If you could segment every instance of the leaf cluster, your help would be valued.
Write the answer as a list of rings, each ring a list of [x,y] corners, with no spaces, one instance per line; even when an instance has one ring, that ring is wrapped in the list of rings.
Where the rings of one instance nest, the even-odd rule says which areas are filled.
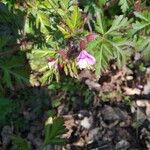
[[[126,60],[130,58],[129,55],[137,51],[141,53],[144,60],[145,61],[149,62],[150,58],[149,54],[150,40],[149,41],[150,27],[150,12],[140,8],[143,11],[137,12],[134,7],[134,1],[122,0],[115,2],[103,0],[89,1],[63,0],[65,1],[55,0],[35,0],[31,1],[27,0],[23,1],[11,1],[3,0],[0,6],[0,30],[0,49],[2,52],[10,50],[11,44],[15,44],[19,45],[19,51],[27,51],[28,62],[32,70],[29,75],[22,66],[26,66],[26,58],[17,53],[13,58],[7,57],[0,59],[0,79],[2,79],[0,86],[1,90],[7,88],[11,88],[15,85],[25,83],[28,79],[32,85],[45,85],[50,83],[54,77],[58,82],[61,77],[60,74],[65,74],[73,77],[77,77],[79,71],[77,66],[76,57],[66,60],[58,53],[63,49],[66,54],[69,50],[73,53],[72,47],[81,50],[79,46],[80,39],[84,38],[89,32],[93,32],[98,36],[94,41],[88,42],[87,50],[96,58],[95,70],[98,77],[109,65],[110,60],[115,60],[118,67],[126,64]],[[60,69],[49,68],[48,61],[49,57],[55,59]],[[25,38],[33,43],[22,48],[21,40]],[[143,1],[139,7],[147,7],[148,3]],[[73,43],[71,48],[68,46],[68,42]],[[76,39],[77,43],[72,42]]]

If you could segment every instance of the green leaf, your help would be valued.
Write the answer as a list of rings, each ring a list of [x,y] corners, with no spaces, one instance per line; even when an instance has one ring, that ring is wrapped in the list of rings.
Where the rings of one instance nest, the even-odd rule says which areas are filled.
[[[150,34],[150,29],[149,31],[150,25],[150,12],[146,11],[145,11],[141,13],[140,12],[136,12],[134,13],[136,17],[140,19],[140,21],[136,20],[136,22],[132,24],[133,29],[134,31],[134,35],[137,31],[138,32],[142,30],[147,29],[147,33],[148,31]]]
[[[64,18],[66,24],[72,32],[74,29],[73,19],[72,21],[71,18],[67,15],[65,15]]]
[[[43,50],[39,49],[33,49],[32,51],[32,55],[33,53],[34,57],[38,58],[36,57],[40,58],[39,59],[47,56],[52,57],[57,53],[53,50],[47,49],[41,49]]]
[[[56,108],[61,105],[60,99],[54,99],[52,102],[52,108]]]
[[[19,136],[14,136],[12,139],[12,145],[13,145],[11,149],[12,150],[31,150],[31,147],[27,141],[28,140],[26,140]]]
[[[120,44],[120,40],[119,42],[115,41],[107,41],[110,45],[111,46],[112,46],[113,51],[113,55],[116,60],[117,58],[117,63],[120,68],[124,63],[125,65],[126,60],[126,56],[123,50],[124,45],[126,48],[126,45],[128,48],[128,44],[127,46],[126,43],[127,42],[123,43]]]
[[[118,31],[122,29],[123,28],[127,27],[129,23],[128,24],[128,20],[126,17],[125,19],[123,15],[119,15],[121,16],[117,16],[113,22],[111,27],[110,28],[105,34],[105,35],[110,34],[111,34],[115,31]]]
[[[117,61],[118,66],[120,66],[124,64],[126,60],[126,55],[124,51],[125,51],[131,47],[132,45],[130,41],[126,39],[128,39],[127,34],[124,34],[124,33],[128,28],[129,22],[127,18],[126,18],[122,15],[115,17],[110,28],[106,23],[104,26],[103,20],[106,20],[102,14],[97,12],[96,17],[96,23],[95,27],[96,31],[100,33],[98,38],[95,39],[95,40],[88,43],[88,47],[87,48],[94,57],[95,55],[96,61],[96,65],[95,63],[96,69],[96,73],[98,77],[102,71],[107,68],[110,61],[112,59]],[[109,27],[109,28],[106,32],[105,31],[108,27]]]
[[[108,0],[97,0],[96,3],[97,5],[102,7],[107,1]]]
[[[53,75],[53,71],[51,70],[47,70],[49,71],[44,72],[44,74],[40,79],[40,80],[42,84],[43,85],[50,82],[52,79]]]
[[[52,122],[46,124],[45,129],[45,136],[44,145],[51,144],[64,144],[65,140],[58,137],[59,136],[64,133],[66,132],[64,131],[66,131],[64,126],[64,122],[63,118],[59,118],[61,117],[57,118],[56,118],[51,120]]]
[[[82,28],[84,22],[83,21],[81,17],[81,14],[78,6],[76,5],[71,7],[73,8],[72,9],[67,11],[66,13],[65,11],[65,15],[63,12],[63,14],[61,13],[60,15],[62,19],[63,25],[64,26],[57,25],[58,29],[64,34],[65,38],[69,38],[74,36],[78,34],[79,32],[80,34],[81,26]]]
[[[8,70],[4,68],[3,69],[3,74],[4,72],[3,79],[2,77],[3,82],[6,86],[7,87],[12,89],[13,88],[11,76]]]
[[[70,0],[62,0],[64,1],[60,1],[61,8],[67,10],[68,9],[70,4]]]
[[[132,28],[136,31],[134,32],[137,32],[147,27],[148,26],[150,26],[150,23],[142,22],[137,21],[131,25],[134,27]]]
[[[102,14],[100,12],[99,13],[97,9],[96,16],[96,23],[95,27],[96,31],[102,34],[104,34],[104,27],[102,19]]]
[[[28,58],[30,61],[30,65],[33,71],[34,70],[39,72],[43,72],[47,70],[48,68],[48,58],[54,58],[56,53],[57,52],[51,49],[43,48],[45,49],[33,49],[29,55],[28,53]]]
[[[64,65],[64,71],[67,76],[69,73],[68,69],[66,65]]]
[[[17,56],[11,57],[11,58],[7,60],[3,59],[0,62],[0,69],[2,69],[3,74],[2,78],[2,82],[5,86],[9,88],[13,88],[13,85],[14,81],[15,81],[21,85],[25,83],[28,83],[29,77],[29,73],[28,66],[25,66],[25,62],[24,57],[20,55],[21,56]]]
[[[100,73],[108,66],[109,61],[112,57],[112,53],[110,49],[111,48],[106,45],[107,44],[102,44],[100,45],[99,46],[99,50],[96,54],[95,56],[96,58],[96,74],[99,78]]]
[[[150,39],[148,38],[143,38],[143,39],[140,46],[140,51],[142,52],[143,56],[146,61],[150,61]]]
[[[79,7],[78,6],[74,6],[73,9],[73,11],[71,16],[73,23],[74,29],[78,28],[79,26],[80,28],[81,20],[81,15],[79,9]]]
[[[143,13],[139,12],[134,12],[134,15],[138,18],[147,22],[150,22],[149,18],[150,20],[150,15],[148,11],[144,11]]]
[[[61,26],[57,25],[58,28],[62,33],[65,37],[66,38],[70,38],[71,37],[71,33],[67,31],[63,28]]]
[[[39,11],[37,12],[36,21],[36,27],[41,29],[41,32],[48,34],[49,33],[47,27],[51,26],[50,25],[50,20],[48,14],[45,13],[41,11]]]
[[[10,113],[12,110],[12,105],[11,100],[8,99],[3,97],[0,97],[0,122],[1,122],[0,126],[5,123],[6,119],[6,115]]]
[[[64,123],[64,119],[59,117],[60,118],[55,118],[53,121],[51,135],[50,133],[50,138],[53,138],[64,133],[65,132]]]
[[[98,48],[98,44],[102,42],[102,40],[99,36],[99,38],[97,38],[94,40],[89,42],[87,47],[87,51],[88,49],[92,55],[94,52],[95,51],[93,50]]]
[[[122,12],[125,13],[129,8],[128,0],[119,0],[119,4],[121,7]]]

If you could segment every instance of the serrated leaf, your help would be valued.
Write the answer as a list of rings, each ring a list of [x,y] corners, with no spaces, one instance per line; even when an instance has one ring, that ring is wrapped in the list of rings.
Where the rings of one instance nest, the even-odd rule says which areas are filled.
[[[125,13],[129,8],[128,0],[119,0],[119,4],[121,7],[122,12]]]
[[[146,61],[150,61],[150,43],[148,44],[147,45],[144,50],[143,53],[144,58]]]
[[[3,82],[6,86],[7,87],[12,89],[13,87],[11,76],[7,69],[3,68],[3,72],[4,74],[2,80]]]
[[[64,122],[63,118],[59,118],[61,117],[57,118],[53,119],[53,120],[49,125],[48,123],[45,127],[45,136],[44,145],[51,144],[59,144],[57,143],[63,144],[64,140],[64,139],[59,138],[58,136],[64,133],[65,131]]]
[[[136,22],[132,24],[133,28],[135,31],[136,32],[141,30],[150,25],[150,23],[142,22],[136,21]]]
[[[136,17],[141,19],[142,20],[147,21],[145,22],[150,22],[149,18],[146,16],[146,13],[148,13],[146,10],[144,13],[136,12],[134,12],[134,14]]]
[[[32,53],[35,57],[43,58],[42,57],[50,56],[48,57],[52,57],[57,53],[53,50],[47,49],[41,49],[43,50],[38,49],[34,49],[33,48]]]
[[[11,100],[3,97],[0,97],[0,122],[1,122],[0,126],[5,122],[6,116],[6,115],[12,111],[11,107],[12,109],[12,105]]]
[[[103,26],[102,16],[100,12],[99,13],[97,9],[96,16],[96,23],[95,27],[96,31],[102,34],[104,34],[104,24]]]
[[[112,44],[115,50],[113,54],[114,54],[115,58],[117,59],[117,63],[120,68],[124,63],[125,65],[125,53],[123,51],[117,44],[113,43]]]
[[[77,65],[75,60],[72,60],[71,64],[72,70],[74,74],[74,76],[76,76],[78,71],[77,70]]]
[[[49,71],[44,72],[44,74],[40,79],[40,80],[42,84],[43,85],[50,82],[52,78],[53,74],[53,71],[51,70],[47,70]]]
[[[106,46],[108,45],[102,44],[99,46],[99,51],[95,54],[96,60],[96,74],[99,78],[100,73],[107,67],[110,59],[111,59],[112,53],[109,47]]]
[[[41,11],[39,11],[38,13],[37,11],[36,22],[36,27],[41,29],[41,32],[49,34],[48,33],[48,29],[46,28],[50,26],[50,20],[48,14],[45,13]]]
[[[13,137],[12,138],[12,145],[13,145],[11,149],[14,150],[31,150],[31,148],[27,140],[22,138],[19,136],[15,136]]]
[[[68,69],[66,65],[64,65],[64,71],[67,76],[69,72],[68,73]]]
[[[88,50],[91,52],[92,55],[94,53],[94,47],[96,50],[97,45],[102,42],[101,38],[97,38],[94,40],[89,42],[87,46],[88,46],[87,49]],[[93,51],[93,52],[91,51],[92,49]]]
[[[136,20],[136,22],[132,24],[132,26],[134,30],[133,34],[134,34],[139,31],[142,30],[143,30],[150,27],[150,12],[146,11],[145,11],[141,13],[140,12],[136,12],[134,13],[136,17],[140,19],[140,21]]]
[[[69,38],[78,34],[78,31],[79,33],[83,24],[83,20],[82,20],[80,11],[78,6],[74,5],[76,6],[72,6],[72,10],[67,11],[64,15],[60,14],[60,15],[62,19],[63,24],[64,22],[63,27],[58,25],[59,26],[57,26],[60,31],[64,34],[65,38]]]
[[[29,77],[28,67],[26,66],[24,66],[24,58],[21,56],[17,56],[15,57],[15,56],[6,61],[4,60],[2,61],[1,59],[0,64],[0,68],[2,69],[3,73],[2,80],[3,78],[2,82],[5,86],[9,88],[13,88],[13,85],[14,81],[17,81],[19,84],[28,83]],[[23,67],[25,68],[22,68]]]
[[[69,63],[67,63],[67,67],[69,71],[70,76],[73,77],[74,75],[72,71],[71,64]]]
[[[70,0],[62,0],[64,1],[60,1],[61,8],[67,10],[69,7]]]
[[[82,22],[81,19],[81,15],[79,9],[79,7],[78,6],[74,6],[73,9],[73,13],[72,11],[71,18],[73,23],[74,29],[78,28],[79,26],[79,29]]]
[[[68,36],[72,36],[69,34],[71,33],[65,30],[65,29],[58,25],[57,24],[58,29],[62,32],[65,37]]]
[[[74,29],[73,20],[70,19],[69,16],[65,15],[64,18],[66,24],[71,30],[72,32]]]
[[[125,19],[123,15],[119,15],[121,16],[117,16],[113,22],[111,27],[110,28],[105,34],[105,35],[110,34],[112,33],[110,32],[116,31],[128,26],[128,20],[126,17]]]
[[[150,61],[150,39],[146,39],[144,38],[141,43],[140,50],[141,51],[143,56],[146,61]]]
[[[54,70],[54,73],[56,81],[59,82],[60,78],[59,70]]]

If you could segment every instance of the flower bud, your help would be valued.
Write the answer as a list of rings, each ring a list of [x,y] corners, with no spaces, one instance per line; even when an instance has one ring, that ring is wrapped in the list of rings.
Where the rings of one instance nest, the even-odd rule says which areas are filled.
[[[87,43],[85,39],[81,39],[80,42],[80,49],[82,50],[86,49],[86,43]]]
[[[96,39],[98,35],[94,33],[89,33],[91,34],[86,35],[86,40],[89,41],[87,42],[92,41]]]
[[[61,54],[59,55],[62,56],[62,57],[65,61],[67,59],[67,55],[64,49],[61,50],[57,53]]]

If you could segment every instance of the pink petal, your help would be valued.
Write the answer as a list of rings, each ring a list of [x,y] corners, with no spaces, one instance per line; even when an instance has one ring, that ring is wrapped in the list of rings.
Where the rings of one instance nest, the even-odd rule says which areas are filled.
[[[92,65],[96,63],[96,61],[95,57],[94,57],[87,52],[88,51],[82,50],[77,58],[77,63],[80,68],[85,68],[89,66],[90,65]]]
[[[56,60],[53,60],[49,62],[48,63],[49,68],[55,67],[53,68],[57,69],[58,67],[58,65]]]

